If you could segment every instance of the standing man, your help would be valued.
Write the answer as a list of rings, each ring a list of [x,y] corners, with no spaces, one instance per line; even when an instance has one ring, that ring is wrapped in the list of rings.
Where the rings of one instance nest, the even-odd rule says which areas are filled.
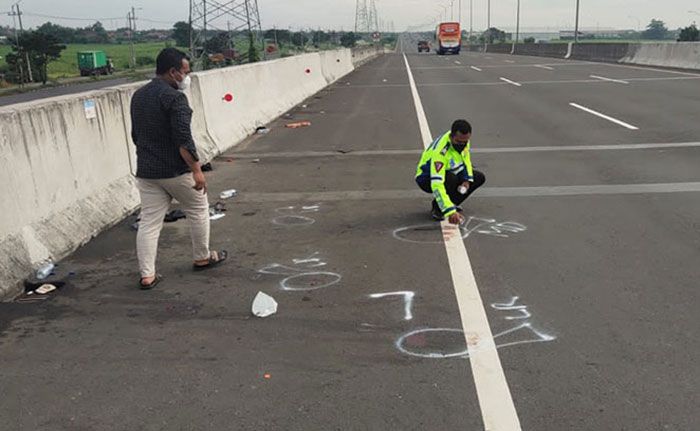
[[[451,224],[459,224],[463,222],[462,208],[458,206],[475,191],[485,183],[485,177],[482,172],[473,170],[470,155],[470,141],[472,130],[471,125],[465,120],[456,120],[449,131],[437,138],[423,153],[417,169],[416,182],[422,190],[433,195],[431,215],[435,220],[442,221],[446,216]]]
[[[137,150],[137,185],[141,200],[141,217],[137,237],[137,252],[141,276],[140,289],[152,289],[161,279],[155,269],[158,243],[164,218],[174,197],[181,204],[189,222],[193,248],[195,270],[207,269],[223,262],[227,256],[226,252],[209,252],[210,224],[206,181],[201,169],[196,147],[191,134],[191,110],[186,96],[183,92],[190,84],[190,67],[188,58],[184,53],[174,48],[165,48],[157,57],[156,78],[134,93],[131,103],[132,138]]]

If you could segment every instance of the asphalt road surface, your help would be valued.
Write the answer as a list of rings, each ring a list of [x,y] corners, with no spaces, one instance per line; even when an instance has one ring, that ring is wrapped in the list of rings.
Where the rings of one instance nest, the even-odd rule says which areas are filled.
[[[270,133],[253,137],[216,160],[209,178],[212,203],[220,191],[235,187],[241,194],[228,202],[227,217],[211,223],[213,245],[233,252],[229,264],[206,273],[191,273],[187,221],[167,224],[160,239],[159,270],[167,279],[153,292],[139,292],[131,219],[96,238],[58,268],[75,273],[69,286],[47,302],[0,306],[0,344],[3,430],[483,430],[490,423],[493,430],[697,430],[700,422],[698,295],[700,230],[700,74],[530,57],[472,53],[444,57],[416,52],[415,38],[405,37],[396,52],[374,60],[269,125]],[[434,137],[461,116],[473,122],[474,165],[486,174],[487,184],[465,203],[469,223],[461,230],[464,241],[429,218],[430,197],[416,189],[413,176],[427,128]],[[280,303],[278,313],[265,319],[250,317],[250,305],[258,290],[272,295]],[[309,119],[311,127],[287,130],[285,123]],[[476,337],[489,330],[493,339]]]
[[[28,102],[52,97],[61,96],[96,90],[109,87],[125,84],[131,82],[129,78],[116,78],[110,79],[100,80],[48,88],[40,88],[35,90],[22,93],[4,95],[0,95],[0,106],[6,106],[14,104]]]

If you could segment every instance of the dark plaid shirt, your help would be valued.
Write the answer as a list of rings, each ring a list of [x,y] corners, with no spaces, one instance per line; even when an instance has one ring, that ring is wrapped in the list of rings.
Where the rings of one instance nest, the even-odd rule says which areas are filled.
[[[198,160],[197,150],[192,137],[191,128],[192,111],[185,94],[173,88],[162,79],[156,78],[149,83],[135,92],[131,102],[132,138],[137,150],[137,177],[149,179],[159,179],[175,177],[191,171],[179,153],[180,147],[184,147]]]

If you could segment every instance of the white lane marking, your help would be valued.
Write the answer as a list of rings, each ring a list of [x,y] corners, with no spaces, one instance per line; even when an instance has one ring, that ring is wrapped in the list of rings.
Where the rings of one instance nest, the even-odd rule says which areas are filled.
[[[607,66],[612,67],[619,67],[638,70],[654,71],[672,74],[678,74],[683,75],[700,77],[700,74],[697,73],[685,72],[657,68],[651,67],[645,67],[629,65],[622,64],[606,63],[589,63],[591,64],[595,64]]]
[[[520,87],[522,84],[513,81],[503,77],[498,78],[503,81],[512,85]]]
[[[476,71],[481,72],[482,70],[481,68],[474,66],[470,66],[470,68]]]
[[[700,193],[700,182],[684,182],[680,183],[617,184],[613,185],[538,186],[534,187],[486,187],[479,189],[480,198],[554,197],[563,196],[629,195],[685,193]],[[391,190],[374,190],[306,192],[252,193],[241,193],[237,198],[237,202],[255,203],[268,203],[296,201],[323,202],[354,201],[393,201],[400,200],[425,199],[425,193],[417,189]]]
[[[459,65],[463,64],[459,61],[455,61],[454,63],[458,65]]]
[[[537,65],[534,65],[534,67],[535,67],[552,71],[554,68],[541,64]]]
[[[415,293],[411,291],[399,291],[393,292],[371,294],[369,298],[378,299],[390,296],[402,296],[404,299],[404,321],[412,320],[413,317],[412,312],[413,298],[414,300]]]
[[[685,142],[681,143],[662,143],[583,145],[553,146],[507,147],[479,148],[473,149],[472,153],[482,154],[487,153],[505,153],[538,152],[583,151],[624,150],[653,149],[687,148],[700,147],[700,142]],[[329,157],[386,156],[409,155],[421,154],[422,150],[389,150],[361,150],[348,152],[328,151],[310,151],[288,152],[258,153],[227,153],[235,159],[290,158]]]
[[[450,225],[446,220],[441,223],[446,249],[466,341],[468,348],[471,367],[482,415],[485,431],[520,431],[521,427],[496,347],[493,336],[462,237],[453,233],[460,228]],[[406,56],[404,56],[405,63],[413,97],[424,147],[428,146],[432,141],[432,136],[424,109]]]
[[[616,79],[604,77],[596,75],[590,75],[591,78],[598,79],[604,81],[612,82],[617,83],[625,84],[629,84],[629,82],[627,81]]]
[[[580,84],[585,83],[601,84],[606,82],[599,79],[579,79],[575,80],[549,80],[527,81],[522,81],[521,84],[533,85],[534,84]],[[459,86],[480,86],[505,85],[508,83],[502,82],[473,82],[469,83],[461,82],[450,82],[446,83],[434,83],[418,84],[419,87]],[[644,78],[627,78],[626,81],[633,82],[675,81],[684,80],[695,80],[700,79],[700,76],[682,76],[680,77],[666,77]],[[346,88],[350,89],[359,88],[387,88],[406,87],[409,85],[403,84],[360,84],[356,85],[349,85],[334,87],[340,89]],[[459,67],[451,66],[449,68],[456,69]],[[474,70],[483,71],[480,69],[472,67]]]
[[[511,63],[511,64],[516,62],[512,60],[503,60],[507,63]]]
[[[638,130],[638,127],[632,125],[617,119],[601,113],[591,109],[575,103],[571,102],[569,105],[576,108],[594,115],[612,122],[628,129],[633,130]]]

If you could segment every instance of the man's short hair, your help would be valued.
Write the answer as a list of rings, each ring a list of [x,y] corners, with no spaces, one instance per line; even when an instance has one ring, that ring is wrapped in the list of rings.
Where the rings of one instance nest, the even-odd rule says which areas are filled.
[[[172,67],[179,71],[182,69],[182,60],[189,60],[188,56],[183,52],[175,48],[170,47],[162,50],[157,57],[156,64],[156,75],[162,75],[168,72]]]
[[[452,124],[451,131],[452,134],[458,133],[463,134],[468,134],[472,133],[472,128],[469,122],[463,119],[458,119],[460,120],[457,120]]]

